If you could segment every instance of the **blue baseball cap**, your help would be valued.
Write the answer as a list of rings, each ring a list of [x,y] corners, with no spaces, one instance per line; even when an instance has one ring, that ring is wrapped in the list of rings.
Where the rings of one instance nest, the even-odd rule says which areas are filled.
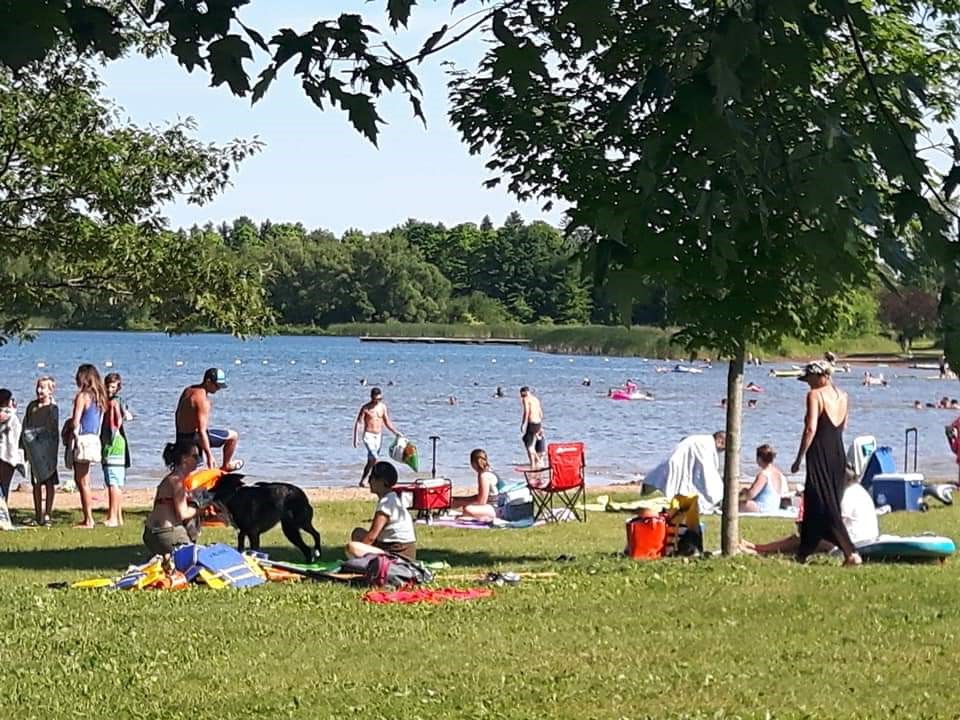
[[[226,388],[227,386],[225,372],[219,368],[209,368],[204,372],[203,381],[205,382],[209,381],[215,384],[220,388]]]

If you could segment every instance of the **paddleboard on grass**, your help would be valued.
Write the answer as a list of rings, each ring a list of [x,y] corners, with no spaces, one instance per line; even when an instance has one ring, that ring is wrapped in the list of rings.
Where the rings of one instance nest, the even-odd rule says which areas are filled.
[[[857,550],[864,560],[882,561],[887,560],[943,560],[955,554],[956,548],[954,541],[946,537],[929,535],[913,536],[904,536],[882,535],[875,540],[858,545]]]

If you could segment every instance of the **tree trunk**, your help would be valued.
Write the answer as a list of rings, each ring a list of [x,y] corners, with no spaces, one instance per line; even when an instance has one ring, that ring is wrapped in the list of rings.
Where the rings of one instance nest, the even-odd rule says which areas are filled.
[[[740,461],[743,385],[745,351],[742,345],[737,351],[736,356],[729,361],[727,385],[726,434],[726,449],[724,455],[724,492],[721,525],[721,546],[723,555],[728,556],[737,554],[739,547],[739,524],[738,520]]]

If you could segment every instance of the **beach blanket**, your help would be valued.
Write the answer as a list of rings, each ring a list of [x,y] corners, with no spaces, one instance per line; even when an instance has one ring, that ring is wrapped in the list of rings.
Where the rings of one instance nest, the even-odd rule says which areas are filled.
[[[636,500],[620,502],[615,501],[611,501],[607,495],[599,495],[594,503],[589,503],[586,505],[587,511],[600,512],[635,512],[642,509],[648,509],[659,512],[668,508],[671,502],[669,498],[662,496],[643,498]]]
[[[361,597],[366,602],[377,604],[412,604],[425,603],[438,604],[450,601],[466,601],[492,597],[493,590],[486,588],[423,588],[419,589],[391,591],[370,590]]]
[[[782,520],[797,520],[800,515],[796,507],[790,507],[785,509],[781,508],[776,510],[770,510],[766,512],[757,513],[739,512],[740,517],[772,517],[779,518]],[[717,511],[716,515],[720,515],[720,511]]]
[[[456,517],[441,517],[430,520],[416,520],[417,524],[448,528],[463,529],[492,529],[497,528],[522,529],[544,524],[543,520],[535,522],[532,517],[514,521],[497,520],[489,521],[476,519]]]

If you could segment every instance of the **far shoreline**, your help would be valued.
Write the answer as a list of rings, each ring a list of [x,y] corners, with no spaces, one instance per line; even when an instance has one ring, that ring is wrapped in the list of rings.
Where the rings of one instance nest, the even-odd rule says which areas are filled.
[[[328,337],[354,338],[367,342],[439,342],[473,344],[493,344],[499,342],[521,346],[529,351],[549,354],[603,357],[633,357],[665,362],[683,363],[700,358],[713,358],[715,365],[724,362],[707,349],[692,353],[672,343],[670,330],[651,326],[635,326],[631,327],[598,325],[578,326],[549,325],[436,323],[348,323],[328,326],[276,326],[275,332],[238,338],[244,341],[269,338]],[[941,352],[938,348],[926,347],[904,354],[890,338],[880,335],[829,340],[808,346],[787,338],[775,349],[754,349],[753,354],[761,358],[764,365],[804,362],[829,350],[834,351],[844,363],[860,366],[883,364],[902,366],[914,363],[935,363]],[[198,329],[183,333],[168,333],[159,328],[99,328],[33,327],[28,332],[35,334],[54,332],[128,333],[166,335],[170,337],[198,335],[235,337],[218,330]]]

